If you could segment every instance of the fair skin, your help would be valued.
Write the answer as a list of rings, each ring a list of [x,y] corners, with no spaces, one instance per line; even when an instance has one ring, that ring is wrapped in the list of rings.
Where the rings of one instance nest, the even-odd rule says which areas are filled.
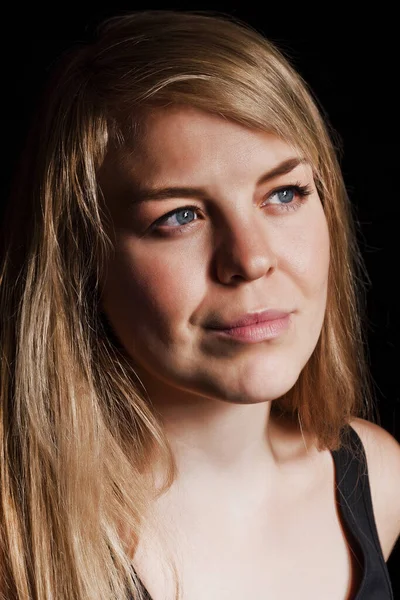
[[[232,481],[241,479],[248,463],[266,462],[273,476],[276,466],[273,443],[269,434],[270,402],[292,388],[315,346],[321,329],[325,309],[329,260],[329,240],[325,217],[313,180],[311,166],[302,164],[264,184],[256,185],[261,176],[286,160],[299,158],[291,147],[271,134],[258,132],[194,109],[180,108],[152,113],[139,157],[123,160],[112,180],[114,201],[109,204],[116,232],[117,255],[109,269],[103,304],[116,332],[134,360],[136,369],[152,400],[162,414],[171,440],[177,447],[182,475],[192,473],[192,460],[211,476],[229,475]],[[260,343],[246,344],[218,339],[205,324],[215,316],[224,319],[269,308],[291,311],[291,325],[280,337]],[[188,187],[203,189],[203,199],[190,198],[188,194],[134,205],[135,185],[153,189],[163,187]],[[176,214],[160,227],[161,235],[147,229],[165,214],[192,204],[198,206],[201,216],[190,213],[191,227],[179,227]],[[285,205],[277,194],[265,201],[273,189],[296,184],[309,185],[311,192],[302,204],[293,192],[291,206]]]
[[[185,599],[242,598],[289,597],[293,589],[297,598],[347,598],[356,578],[349,549],[339,523],[333,497],[333,469],[329,452],[318,452],[309,439],[306,446],[297,429],[270,416],[271,402],[292,388],[313,351],[320,335],[326,304],[329,263],[329,236],[323,208],[314,184],[312,168],[291,146],[272,134],[254,130],[196,109],[181,106],[154,110],[148,118],[139,151],[110,162],[103,168],[102,183],[113,223],[116,252],[106,275],[102,305],[119,339],[128,352],[156,410],[160,414],[178,465],[178,479],[154,510],[165,525],[168,516],[175,545],[183,549],[180,557]],[[272,308],[290,312],[289,325],[274,338],[252,343],[217,336],[207,325],[213,319],[231,320],[239,315]],[[154,600],[168,597],[165,587],[153,569],[152,543],[143,541],[135,558],[142,578]],[[196,198],[188,190],[137,203],[138,192],[167,188],[196,188]],[[288,171],[260,183],[262,176],[285,163]],[[311,551],[301,550],[302,526],[307,528]],[[329,557],[318,550],[330,539]],[[306,186],[309,193],[302,198],[294,187]],[[298,575],[287,579],[287,564]],[[316,586],[315,573],[320,573]]]

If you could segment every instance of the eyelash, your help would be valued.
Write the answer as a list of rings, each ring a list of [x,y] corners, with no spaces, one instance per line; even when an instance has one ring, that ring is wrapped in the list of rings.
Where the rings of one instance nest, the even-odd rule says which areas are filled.
[[[312,190],[310,185],[306,185],[302,186],[299,182],[293,185],[282,186],[270,192],[266,197],[268,199],[277,194],[284,191],[293,191],[298,199],[286,204],[272,204],[272,206],[278,206],[282,209],[287,211],[292,210],[297,210],[304,202],[307,196],[311,194]],[[178,213],[188,210],[198,213],[202,212],[200,208],[191,204],[190,206],[184,206],[174,210],[164,215],[155,221],[150,227],[151,230],[157,230],[160,225],[170,217]],[[195,219],[189,223],[166,228],[168,229],[181,231],[190,228],[197,219]]]

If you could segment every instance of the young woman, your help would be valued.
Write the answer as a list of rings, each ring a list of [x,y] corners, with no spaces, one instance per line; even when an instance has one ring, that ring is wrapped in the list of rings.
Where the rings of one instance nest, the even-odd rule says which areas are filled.
[[[362,262],[357,250],[349,203],[331,138],[309,90],[277,48],[251,28],[227,17],[171,11],[148,11],[113,18],[103,25],[96,40],[67,54],[50,83],[3,224],[3,260],[0,273],[1,420],[0,597],[22,600],[108,600],[119,598],[166,600],[356,599],[393,598],[386,564],[400,531],[400,447],[394,438],[374,421],[363,351],[358,283]]]

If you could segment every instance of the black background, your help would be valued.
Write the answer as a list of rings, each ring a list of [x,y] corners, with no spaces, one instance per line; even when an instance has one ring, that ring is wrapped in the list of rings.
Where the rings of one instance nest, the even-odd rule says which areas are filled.
[[[123,11],[143,9],[216,10],[231,14],[248,22],[277,44],[310,85],[342,143],[341,166],[359,226],[359,242],[366,264],[370,280],[367,296],[368,312],[367,328],[370,360],[381,424],[400,441],[399,352],[399,287],[400,199],[397,179],[398,143],[398,37],[396,13],[383,4],[367,9],[350,14],[346,8],[320,3],[318,9],[294,8],[283,1],[280,6],[261,3],[258,8],[202,3],[164,5],[130,3],[100,6],[83,3],[78,7],[65,4],[24,8],[9,5],[2,13],[2,84],[3,108],[1,115],[4,156],[3,160],[2,197],[6,196],[13,172],[33,111],[49,69],[58,56],[73,43],[88,39],[95,24],[105,18]],[[400,588],[395,580],[395,565],[400,566],[400,548],[398,543],[388,562],[396,597],[400,597]]]

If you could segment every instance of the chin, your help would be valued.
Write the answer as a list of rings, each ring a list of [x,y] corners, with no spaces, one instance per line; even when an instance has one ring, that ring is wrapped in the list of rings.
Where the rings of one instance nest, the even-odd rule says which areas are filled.
[[[278,365],[275,363],[274,368],[266,368],[266,365],[252,365],[252,368],[243,370],[237,379],[231,376],[225,385],[225,391],[224,398],[229,402],[238,402],[242,404],[252,404],[274,400],[282,396],[292,389],[298,379],[301,372],[299,365],[294,365],[292,361],[285,361],[285,365]]]
[[[237,386],[234,389],[228,385],[222,399],[227,402],[246,404],[255,404],[263,402],[276,400],[288,392],[295,384],[300,374],[297,372],[289,377],[287,373],[278,377],[266,377],[254,378],[250,381],[245,381],[241,386],[239,381]]]

